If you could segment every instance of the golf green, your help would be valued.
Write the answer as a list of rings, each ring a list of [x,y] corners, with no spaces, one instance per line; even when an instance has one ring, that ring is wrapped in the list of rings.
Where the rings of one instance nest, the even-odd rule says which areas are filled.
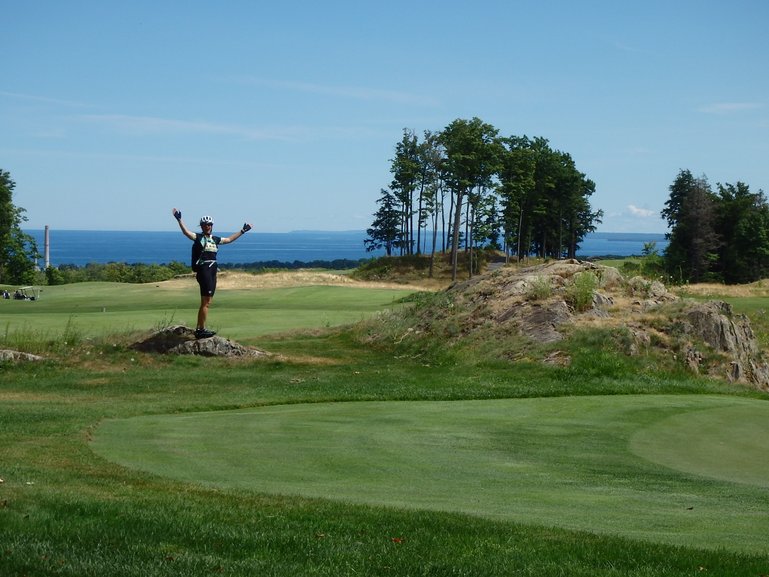
[[[769,485],[769,446],[763,442],[769,431],[769,402],[723,396],[641,395],[431,402],[351,402],[272,406],[233,411],[149,416],[105,421],[97,431],[91,447],[100,455],[125,466],[181,480],[225,488],[343,500],[355,503],[448,511],[682,544],[753,551],[768,550],[766,490]]]

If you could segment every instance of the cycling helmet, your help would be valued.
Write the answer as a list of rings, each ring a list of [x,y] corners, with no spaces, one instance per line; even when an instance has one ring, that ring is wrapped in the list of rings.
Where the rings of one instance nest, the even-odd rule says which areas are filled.
[[[202,216],[200,220],[200,225],[209,224],[213,227],[213,220],[211,216]]]

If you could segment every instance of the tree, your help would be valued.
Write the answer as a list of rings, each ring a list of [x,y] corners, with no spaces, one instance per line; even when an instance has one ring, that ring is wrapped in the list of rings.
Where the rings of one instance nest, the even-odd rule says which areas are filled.
[[[670,231],[667,235],[669,242],[665,252],[665,263],[668,273],[682,282],[700,282],[711,278],[713,272],[717,267],[719,240],[715,227],[716,219],[717,198],[712,191],[706,177],[694,178],[689,170],[682,170],[670,188],[670,196],[661,214],[663,218],[667,220]]]
[[[664,260],[660,254],[655,241],[653,241],[644,243],[641,255],[640,268],[642,274],[647,277],[657,277],[664,272]]]
[[[598,224],[602,223],[603,213],[602,209],[593,212],[588,199],[595,191],[596,187],[594,182],[574,168],[575,187],[569,191],[569,195],[566,200],[564,214],[562,222],[566,229],[566,258],[576,258],[577,250],[587,234],[595,231]]]
[[[400,204],[401,210],[402,250],[409,254],[414,252],[413,218],[414,212],[414,198],[420,179],[420,172],[419,145],[417,137],[411,130],[404,129],[402,139],[396,146],[395,156],[391,161],[391,172],[394,176],[390,187]]]
[[[430,255],[429,278],[433,277],[435,255],[437,248],[437,242],[439,226],[439,216],[442,232],[442,238],[445,251],[445,239],[444,200],[445,190],[443,186],[442,171],[444,156],[444,152],[438,135],[430,131],[424,131],[424,141],[419,146],[418,152],[421,169],[421,190],[420,194],[419,223],[420,229],[428,223],[432,226],[432,234]]]
[[[530,140],[526,136],[522,137],[512,136],[501,140],[503,148],[500,160],[498,192],[502,209],[502,223],[506,258],[509,258],[511,248],[515,246],[515,253],[520,261],[522,249],[522,233],[524,210],[529,196],[534,188],[534,174],[536,161]]]
[[[401,213],[396,196],[390,191],[386,189],[381,189],[381,197],[376,201],[380,206],[375,215],[375,220],[367,231],[368,236],[364,241],[367,252],[385,248],[387,256],[391,256],[393,249],[400,247],[402,242]]]
[[[40,256],[34,238],[22,231],[21,224],[27,220],[24,209],[13,204],[13,191],[16,183],[10,178],[10,173],[0,169],[0,282],[7,284],[28,284],[34,281],[36,262]]]
[[[441,134],[440,140],[445,150],[444,177],[447,186],[454,196],[453,221],[451,228],[451,246],[452,280],[456,280],[457,272],[459,241],[463,204],[477,186],[480,191],[489,185],[489,180],[496,171],[497,165],[497,129],[477,118],[470,120],[457,119],[447,126]]]
[[[718,204],[716,227],[720,241],[718,269],[725,283],[749,283],[766,277],[769,273],[769,206],[763,192],[751,193],[748,185],[738,181],[735,185],[718,183]]]

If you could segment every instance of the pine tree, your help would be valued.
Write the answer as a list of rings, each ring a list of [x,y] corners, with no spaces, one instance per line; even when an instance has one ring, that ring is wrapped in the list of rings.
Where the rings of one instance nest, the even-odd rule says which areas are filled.
[[[386,189],[381,189],[381,197],[376,201],[380,206],[374,215],[375,219],[367,232],[368,237],[363,241],[368,252],[384,248],[387,256],[391,256],[394,249],[401,247],[403,242],[402,221],[402,212],[397,198],[392,192]]]
[[[671,193],[661,214],[667,221],[670,229],[667,235],[669,242],[665,252],[665,262],[669,275],[680,282],[700,282],[711,279],[717,267],[719,240],[715,227],[716,221],[717,198],[712,191],[706,177],[694,178],[689,170],[682,170],[674,182],[669,188]]]

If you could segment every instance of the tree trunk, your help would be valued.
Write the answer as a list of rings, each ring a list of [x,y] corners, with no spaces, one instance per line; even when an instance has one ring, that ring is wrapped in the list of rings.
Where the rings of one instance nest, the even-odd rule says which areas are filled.
[[[454,220],[452,228],[452,249],[451,253],[452,265],[452,281],[456,281],[457,274],[459,239],[459,231],[461,224],[461,207],[463,199],[463,191],[457,191],[456,205],[454,208]]]

